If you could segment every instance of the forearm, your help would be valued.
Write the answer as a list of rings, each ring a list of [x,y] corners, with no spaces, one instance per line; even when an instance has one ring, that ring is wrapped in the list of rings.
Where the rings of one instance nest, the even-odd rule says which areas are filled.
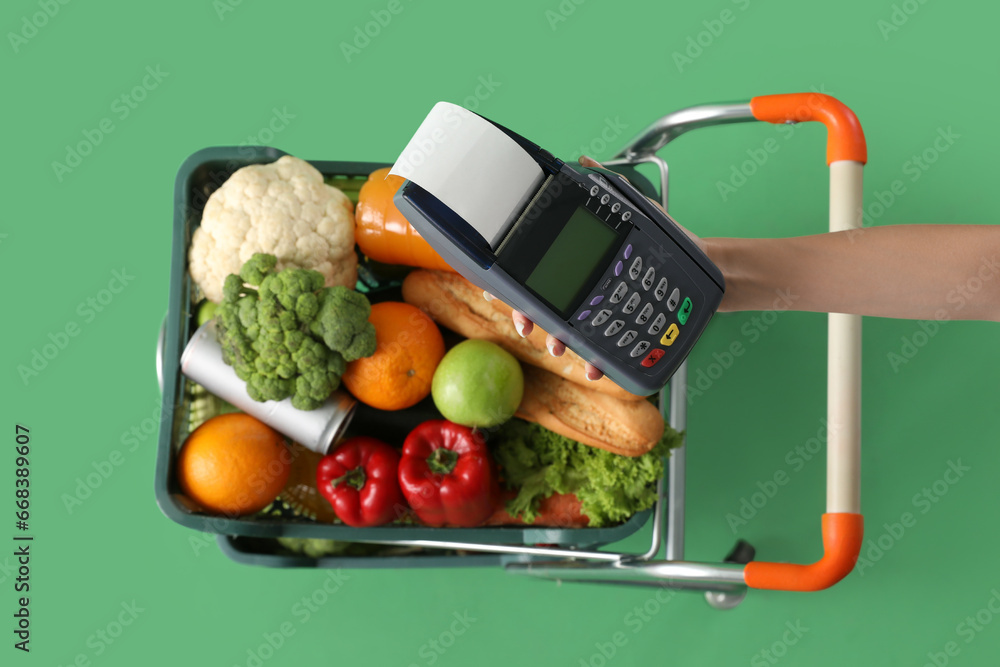
[[[900,225],[782,239],[745,239],[725,238],[703,239],[708,256],[721,268],[726,280],[726,293],[720,311],[765,310],[781,307],[802,311],[835,312],[908,319],[970,319],[1000,321],[1000,225]]]

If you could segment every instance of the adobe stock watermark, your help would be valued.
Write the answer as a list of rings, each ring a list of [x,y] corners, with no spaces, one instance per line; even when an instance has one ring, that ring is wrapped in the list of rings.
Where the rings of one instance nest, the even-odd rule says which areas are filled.
[[[10,556],[6,556],[0,566],[0,584],[3,584],[18,574],[18,563],[12,561]]]
[[[254,147],[262,145],[271,145],[277,136],[288,128],[297,115],[290,112],[285,105],[280,108],[276,106],[271,108],[271,116],[267,121],[237,144],[237,158],[230,159],[223,167],[208,169],[207,180],[214,188],[196,188],[191,194],[191,198],[185,202],[175,202],[175,206],[183,205],[189,216],[195,217],[200,215],[212,192],[222,186],[232,174],[255,156]]]
[[[571,159],[575,160],[584,155],[591,156],[601,154],[610,146],[618,140],[630,126],[621,120],[620,115],[613,118],[606,116],[602,128],[594,138],[589,141],[578,146],[576,153],[571,155]]]
[[[751,0],[732,0],[732,4],[736,6],[738,10],[724,9],[715,17],[702,21],[703,30],[688,36],[683,51],[674,50],[671,56],[677,69],[681,74],[708,50],[722,35],[728,26],[734,24],[742,12],[746,11],[751,5]]]
[[[797,134],[797,129],[806,123],[786,123],[776,125],[775,129],[781,140],[771,137],[766,139],[758,146],[746,149],[747,158],[738,163],[731,164],[725,180],[718,179],[715,185],[722,201],[725,202],[743,187],[769,162],[770,158],[780,150],[783,144]],[[822,99],[822,95],[831,95],[825,89],[825,85],[820,85],[818,89],[812,85],[811,90],[817,97],[810,97],[804,105],[808,107]],[[802,109],[800,115],[804,115],[808,109]]]
[[[119,610],[113,613],[112,619],[97,628],[85,641],[87,652],[78,652],[71,660],[66,663],[66,667],[90,667],[93,660],[102,656],[114,645],[119,642],[126,630],[133,625],[140,615],[145,612],[145,608],[138,606],[136,599],[129,602],[121,601]],[[63,667],[61,662],[58,667]]]
[[[671,602],[678,594],[675,589],[663,588],[658,588],[655,593],[640,605],[636,605],[623,616],[622,625],[631,631],[632,636],[636,635],[649,625],[665,606]],[[605,667],[630,641],[630,635],[621,630],[617,630],[603,641],[594,641],[595,651],[588,656],[579,659],[578,667]]]
[[[359,55],[373,43],[392,22],[396,16],[400,15],[406,9],[402,0],[388,0],[384,8],[369,11],[372,20],[355,26],[353,33],[353,39],[349,42],[341,41],[339,47],[347,63],[351,63],[353,59]]]
[[[448,142],[449,138],[444,129],[440,127],[436,127],[428,133],[424,132],[419,138],[415,136],[407,148],[406,155],[401,157],[395,164],[395,172],[403,176],[407,176],[426,162],[437,150],[441,146]],[[502,83],[493,80],[493,74],[486,77],[478,76],[478,83],[472,94],[463,100],[464,108],[473,111],[483,102],[489,98]],[[467,116],[453,107],[447,107],[443,113],[442,118],[451,131],[461,127]]]
[[[777,321],[780,314],[787,311],[800,297],[792,292],[790,288],[775,291],[776,297],[772,304],[772,308],[751,316],[740,328],[743,338],[734,340],[721,352],[713,352],[713,360],[706,365],[689,372],[687,398],[689,406],[711,389],[714,385],[746,352],[747,346],[756,343]]]
[[[242,5],[244,0],[213,0],[212,6],[220,22],[224,21],[226,19],[226,15],[236,11],[236,8]]]
[[[23,16],[17,32],[8,31],[8,39],[15,54],[19,53],[21,48],[37,35],[61,10],[63,6],[69,4],[70,0],[38,0],[37,5],[40,10]]]
[[[795,646],[810,629],[803,626],[800,619],[793,622],[788,620],[785,624],[785,629],[777,640],[770,645],[762,649],[752,656],[750,662],[751,667],[766,667],[777,664],[780,660],[788,654],[790,648]]]
[[[793,474],[801,471],[809,463],[824,452],[829,438],[829,430],[826,418],[820,420],[820,426],[815,434],[786,452],[783,460],[790,470],[779,468],[771,475],[763,480],[757,480],[755,485],[757,490],[740,498],[735,512],[728,512],[725,516],[725,520],[735,536],[741,527],[748,525],[779,492],[781,488],[787,486]]]
[[[417,653],[423,661],[419,663],[411,662],[408,667],[417,667],[421,664],[427,666],[434,665],[468,630],[478,620],[471,616],[468,609],[461,613],[454,612],[445,629],[419,647]]]
[[[858,575],[862,576],[877,563],[911,530],[917,525],[920,516],[927,514],[948,494],[951,488],[961,480],[972,470],[971,466],[964,465],[960,459],[946,461],[945,467],[941,476],[912,496],[911,504],[916,513],[910,511],[902,512],[897,520],[891,523],[883,523],[883,531],[875,537],[868,538],[864,543],[856,566]]]
[[[982,256],[977,270],[964,281],[958,284],[946,294],[945,299],[950,308],[940,308],[935,311],[933,318],[918,321],[917,327],[911,335],[901,337],[901,346],[886,353],[887,360],[894,373],[900,373],[900,368],[910,363],[940,330],[942,326],[952,320],[953,316],[969,305],[983,289],[991,286],[993,281],[1000,275],[1000,262],[995,254],[990,257]]]
[[[173,415],[172,409],[164,413],[159,399],[157,399],[151,415],[134,424],[120,435],[121,449],[115,449],[93,461],[88,469],[74,480],[75,486],[69,491],[62,493],[61,499],[68,514],[71,515],[115,474],[118,469],[124,465],[129,455],[134,453],[152,438],[154,441],[162,424],[171,420]]]
[[[551,30],[554,31],[571,16],[575,13],[578,7],[584,4],[587,0],[562,0],[552,9],[547,9],[544,14],[545,18],[548,23]]]
[[[82,319],[82,325],[76,320],[69,320],[54,332],[49,331],[43,342],[28,351],[28,361],[17,365],[16,370],[24,386],[28,386],[31,380],[37,377],[72,344],[74,339],[81,333],[83,327],[93,322],[126,288],[136,278],[124,267],[120,270],[111,270],[111,277],[105,288],[81,301],[74,312]]]
[[[199,557],[203,550],[213,548],[217,543],[217,535],[230,533],[232,528],[232,522],[240,518],[236,515],[211,516],[207,515],[198,517],[201,523],[201,528],[195,528],[195,532],[189,533],[188,542],[194,556]]]
[[[1000,591],[996,588],[991,588],[989,597],[980,609],[968,615],[955,626],[955,634],[964,641],[965,645],[971,644],[992,622],[1000,613]],[[961,653],[962,647],[957,641],[951,640],[943,645],[940,651],[927,651],[927,660],[922,667],[945,667],[950,664],[952,658],[956,657]]]
[[[82,164],[107,137],[118,128],[117,122],[123,122],[144,102],[152,91],[156,90],[169,75],[169,72],[163,72],[160,65],[146,67],[142,78],[133,86],[113,99],[109,105],[110,115],[103,117],[93,128],[87,127],[81,131],[82,139],[65,146],[65,156],[62,162],[54,161],[50,164],[59,183],[63,182],[64,178]]]
[[[936,130],[936,134],[926,147],[903,162],[900,167],[901,177],[894,179],[885,190],[879,189],[870,198],[876,199],[858,212],[861,218],[861,228],[846,231],[848,239],[853,242],[879,219],[908,192],[907,182],[915,183],[921,179],[956,142],[961,136],[949,126],[945,128],[939,126]]]
[[[297,625],[291,620],[285,620],[277,624],[273,630],[262,632],[260,642],[247,648],[245,660],[241,663],[233,663],[235,667],[261,667],[275,656],[297,632],[298,628],[304,625],[325,607],[351,577],[339,568],[326,571],[319,585],[310,593],[303,596],[292,604],[289,611],[290,616],[297,621]],[[276,664],[285,664],[282,660]]]
[[[252,153],[249,147],[261,145],[271,145],[277,135],[284,131],[289,125],[289,121],[294,120],[297,116],[289,112],[287,107],[280,108],[272,107],[272,114],[269,120],[252,134],[248,135],[238,146],[238,153],[242,156],[249,157]],[[231,163],[230,167],[236,167],[235,163]]]
[[[879,30],[883,40],[887,42],[892,35],[900,30],[928,1],[929,0],[904,0],[900,3],[895,3],[891,6],[891,10],[887,19],[880,18],[876,22],[876,26]]]

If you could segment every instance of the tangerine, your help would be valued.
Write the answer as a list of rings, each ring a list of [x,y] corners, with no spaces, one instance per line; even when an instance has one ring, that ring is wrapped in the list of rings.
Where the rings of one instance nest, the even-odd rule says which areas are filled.
[[[429,395],[435,370],[444,355],[445,349],[443,338],[435,322],[419,308],[403,302],[382,302],[373,305],[369,321],[375,326],[376,350],[372,355],[349,363],[342,377],[343,384],[357,399],[374,408],[390,411],[405,409],[417,403]]]
[[[177,473],[180,485],[185,494],[210,513],[238,516],[258,512],[272,502],[282,490],[289,476],[291,456],[281,435],[254,417],[243,413],[227,413],[210,418],[189,435],[178,454]]]

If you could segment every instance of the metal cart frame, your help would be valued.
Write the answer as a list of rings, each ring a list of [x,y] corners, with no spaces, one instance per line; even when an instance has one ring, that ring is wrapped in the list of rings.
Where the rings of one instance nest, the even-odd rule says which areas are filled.
[[[685,561],[685,446],[675,450],[669,460],[666,483],[661,478],[654,513],[650,548],[642,554],[429,540],[378,542],[432,548],[455,549],[520,556],[505,564],[507,572],[560,581],[580,581],[640,585],[704,591],[709,604],[717,608],[733,608],[743,600],[748,588],[806,591],[822,590],[837,583],[853,569],[861,547],[864,521],[860,512],[860,382],[861,316],[831,313],[828,321],[827,500],[822,522],[824,557],[809,565],[752,561],[748,563],[712,563]],[[780,123],[823,122],[828,130],[827,162],[830,168],[830,232],[861,228],[863,166],[867,159],[865,138],[855,114],[836,99],[818,92],[757,97],[748,102],[694,106],[666,115],[645,129],[604,165],[610,167],[651,163],[659,169],[661,204],[668,211],[669,177],[668,165],[656,152],[685,132],[717,125],[758,121]],[[661,393],[661,406],[669,406],[668,418],[674,429],[687,429],[687,365],[685,361]],[[656,558],[665,547],[663,559]]]

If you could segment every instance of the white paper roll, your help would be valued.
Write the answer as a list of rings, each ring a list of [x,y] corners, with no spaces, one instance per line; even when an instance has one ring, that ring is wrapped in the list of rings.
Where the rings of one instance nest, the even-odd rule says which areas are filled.
[[[485,119],[455,104],[440,101],[432,109],[398,158],[390,172],[413,181],[439,199],[478,231],[495,250],[516,217],[539,188],[544,178],[544,173],[532,157],[511,138]]]

